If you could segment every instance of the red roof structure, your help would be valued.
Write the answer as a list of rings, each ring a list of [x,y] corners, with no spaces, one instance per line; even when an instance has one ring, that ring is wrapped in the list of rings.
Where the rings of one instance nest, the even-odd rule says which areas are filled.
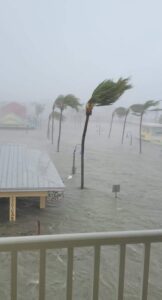
[[[27,112],[27,110],[25,106],[19,103],[15,102],[10,102],[12,103],[9,103],[5,105],[2,107],[1,108],[1,115],[3,115],[13,113],[22,118],[26,118]]]

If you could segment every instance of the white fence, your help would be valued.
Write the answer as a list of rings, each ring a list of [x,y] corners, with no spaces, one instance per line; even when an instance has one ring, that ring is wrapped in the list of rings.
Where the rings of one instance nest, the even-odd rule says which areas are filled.
[[[73,234],[51,235],[39,236],[17,237],[0,238],[0,252],[11,252],[11,300],[17,300],[17,270],[18,266],[17,261],[18,252],[30,250],[31,251],[40,250],[39,269],[39,300],[45,300],[46,298],[45,293],[46,271],[46,250],[51,249],[67,249],[67,274],[66,297],[67,300],[72,300],[73,284],[73,257],[74,249],[80,247],[94,247],[94,258],[93,281],[93,291],[92,300],[99,300],[99,288],[100,266],[100,260],[101,246],[119,245],[120,249],[118,293],[118,300],[124,300],[124,279],[125,269],[126,245],[135,244],[144,244],[143,274],[142,291],[141,300],[147,300],[150,256],[151,244],[154,243],[162,242],[162,230],[150,230],[148,231],[112,232],[106,233],[95,233]]]

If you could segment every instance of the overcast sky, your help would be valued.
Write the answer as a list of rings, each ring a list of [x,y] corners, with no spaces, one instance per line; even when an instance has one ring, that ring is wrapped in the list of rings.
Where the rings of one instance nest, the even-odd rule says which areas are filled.
[[[162,99],[162,0],[156,0],[34,0],[0,0],[0,101],[52,101],[60,94],[74,93],[83,102],[87,101],[96,85],[105,79],[130,76],[134,88],[123,95],[120,101],[120,105],[127,105],[136,102],[141,102],[152,99]]]

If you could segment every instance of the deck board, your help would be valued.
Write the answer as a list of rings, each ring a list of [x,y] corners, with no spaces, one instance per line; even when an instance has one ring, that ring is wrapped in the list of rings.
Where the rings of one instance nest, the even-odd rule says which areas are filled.
[[[44,192],[53,191],[64,191],[64,185],[54,165],[48,156],[38,150],[32,150],[25,145],[13,144],[0,144],[0,193],[16,191],[21,193],[21,191],[25,192],[46,191]]]

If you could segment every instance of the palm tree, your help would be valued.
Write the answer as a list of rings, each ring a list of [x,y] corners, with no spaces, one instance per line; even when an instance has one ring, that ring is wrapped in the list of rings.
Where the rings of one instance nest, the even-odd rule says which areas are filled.
[[[47,137],[49,140],[50,134],[50,125],[52,119],[53,121],[52,125],[53,127],[52,128],[54,129],[54,119],[59,120],[60,116],[60,113],[56,111],[53,110],[49,115],[48,119],[47,132]],[[53,134],[53,132],[54,130],[51,130]],[[53,136],[52,133],[51,135]]]
[[[54,133],[54,113],[55,107],[55,103],[53,103],[52,112],[52,124],[51,137],[52,144],[53,144],[54,136],[53,137]]]
[[[127,118],[130,111],[130,109],[129,107],[126,111],[123,125],[122,138],[121,142],[123,145],[124,139],[125,130]]]
[[[127,109],[126,111],[126,108],[122,107],[119,107],[117,108],[113,111],[110,125],[109,133],[109,137],[110,137],[112,129],[113,120],[115,115],[116,115],[120,118],[124,117],[126,113]]]
[[[60,142],[61,134],[62,118],[63,111],[68,107],[70,107],[75,110],[78,111],[78,107],[82,104],[79,103],[79,99],[74,96],[75,95],[69,94],[65,96],[62,95],[58,96],[55,102],[55,108],[56,106],[59,110],[60,109],[59,127],[58,141],[57,144],[57,152],[59,152]]]
[[[147,101],[143,104],[135,104],[130,107],[130,109],[135,115],[140,117],[139,135],[139,152],[141,155],[142,151],[142,135],[141,137],[142,126],[143,116],[150,107],[156,106],[159,102],[160,101],[156,101],[150,100],[148,101]]]
[[[115,114],[116,108],[112,113],[111,119],[109,132],[108,136],[110,139],[112,128],[113,122]]]
[[[117,82],[115,82],[111,80],[106,80],[100,83],[93,92],[91,97],[86,106],[86,118],[82,136],[81,147],[81,189],[85,188],[84,187],[84,150],[85,140],[89,119],[89,118],[92,113],[93,107],[96,106],[108,106],[116,102],[119,98],[124,92],[132,87],[129,83],[129,78],[122,79],[121,77]]]
[[[52,113],[50,113],[48,117],[48,121],[47,130],[47,137],[49,140],[50,134],[50,122],[52,117]]]

